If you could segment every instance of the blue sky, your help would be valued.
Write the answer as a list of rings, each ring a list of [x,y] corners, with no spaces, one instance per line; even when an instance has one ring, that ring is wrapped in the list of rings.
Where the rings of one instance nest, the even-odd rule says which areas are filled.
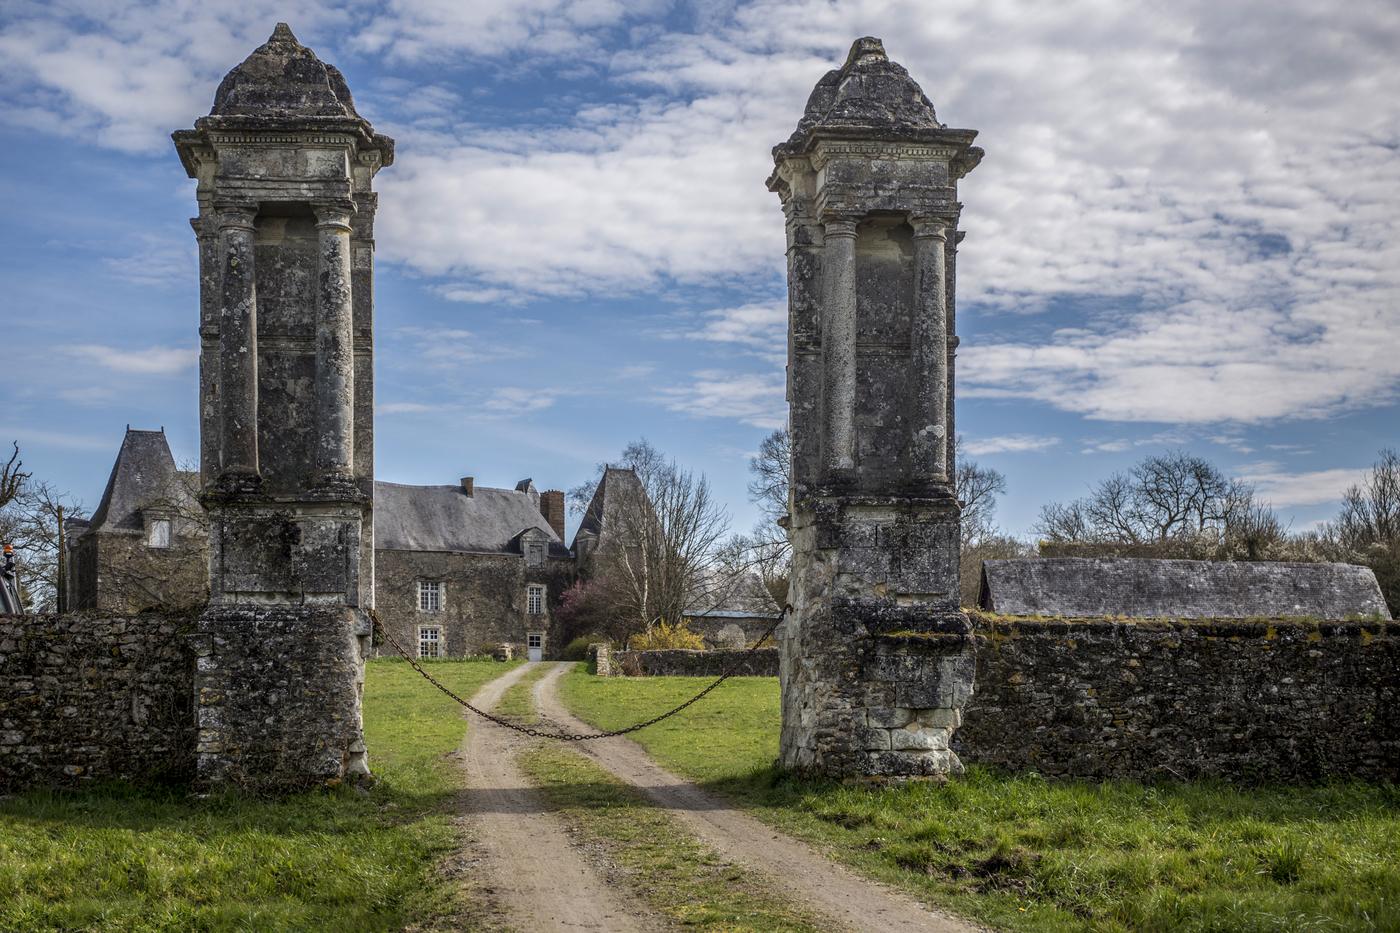
[[[572,487],[638,435],[708,475],[744,530],[756,516],[745,499],[746,458],[783,418],[784,246],[780,205],[764,188],[772,144],[788,135],[812,86],[858,35],[881,35],[952,126],[978,128],[988,157],[963,183],[965,239],[959,263],[959,427],[969,453],[1009,478],[998,516],[1010,532],[1026,534],[1042,503],[1081,495],[1091,483],[1147,454],[1183,445],[1253,483],[1299,529],[1327,516],[1382,446],[1400,444],[1400,59],[1400,9],[1383,1],[1324,11],[1315,3],[949,2],[426,0],[351,3],[9,2],[0,13],[0,438],[18,438],[34,471],[94,505],[125,425],[166,428],[178,459],[193,459],[196,442],[194,201],[167,134],[207,112],[218,79],[286,19],[301,40],[344,71],[362,113],[398,141],[397,163],[380,174],[377,283],[378,472],[381,479],[434,484],[472,473],[482,484]]]

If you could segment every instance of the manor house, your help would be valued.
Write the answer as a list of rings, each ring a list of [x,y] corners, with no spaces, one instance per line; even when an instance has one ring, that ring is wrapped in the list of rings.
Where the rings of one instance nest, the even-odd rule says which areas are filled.
[[[469,476],[452,485],[411,485],[374,481],[373,552],[377,615],[399,641],[421,657],[455,657],[492,652],[502,645],[535,659],[553,657],[565,642],[556,614],[562,595],[607,535],[619,488],[640,488],[634,472],[608,467],[571,548],[565,545],[565,499],[562,490],[538,491],[528,478],[509,489],[480,486]],[[117,612],[194,607],[208,597],[209,521],[198,500],[199,475],[178,470],[163,432],[127,429],[100,502],[91,519],[66,521],[67,608]],[[393,654],[389,645],[379,645],[379,654]]]

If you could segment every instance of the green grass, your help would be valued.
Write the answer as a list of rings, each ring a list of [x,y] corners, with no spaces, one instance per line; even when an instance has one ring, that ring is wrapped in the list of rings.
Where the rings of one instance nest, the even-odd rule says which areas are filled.
[[[647,798],[580,754],[552,743],[534,747],[520,755],[519,765],[573,832],[582,836],[594,858],[600,856],[611,865],[610,876],[617,877],[656,912],[688,929],[735,931],[817,931],[823,928],[816,916],[714,853],[671,816],[653,807]]]
[[[792,833],[826,847],[841,861],[944,906],[1003,928],[1021,930],[1400,930],[1400,787],[1353,783],[1314,787],[1235,788],[1211,783],[1165,784],[1051,782],[1034,775],[1007,776],[976,768],[944,787],[920,782],[880,789],[792,779],[777,773],[778,691],[775,678],[745,678],[732,681],[684,714],[633,736],[666,766],[708,785]],[[702,678],[599,678],[575,670],[561,684],[564,700],[577,714],[601,728],[616,728],[680,702],[708,682]]]
[[[31,792],[0,801],[0,930],[388,930],[433,917],[469,915],[458,884],[437,874],[436,865],[456,843],[449,807],[462,784],[453,754],[467,727],[456,706],[400,661],[370,661],[367,674],[365,724],[372,767],[380,781],[367,794],[348,788],[306,793],[281,800],[261,800],[233,794],[193,800],[184,790],[106,786],[71,793]],[[432,672],[464,696],[508,668],[491,662],[438,662]]]
[[[535,725],[541,720],[533,701],[532,694],[534,687],[554,666],[547,664],[540,664],[527,672],[514,684],[505,691],[493,712],[498,715],[525,725]]]

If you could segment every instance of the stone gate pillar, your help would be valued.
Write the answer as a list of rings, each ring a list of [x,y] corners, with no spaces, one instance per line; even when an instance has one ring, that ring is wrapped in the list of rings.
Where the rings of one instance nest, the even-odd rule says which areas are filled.
[[[374,597],[372,513],[373,478],[372,264],[375,173],[393,160],[393,143],[358,115],[343,77],[279,24],[269,40],[222,80],[210,113],[173,137],[185,169],[196,180],[199,215],[191,221],[199,242],[201,274],[201,477],[210,523],[210,603],[196,630],[197,777],[205,785],[230,782],[273,791],[368,774],[360,702]]]
[[[781,634],[782,762],[786,767],[838,776],[937,776],[962,769],[948,743],[973,686],[974,656],[969,622],[959,607],[960,505],[955,496],[949,443],[952,435],[953,269],[959,210],[955,183],[981,160],[973,131],[948,128],[937,121],[932,105],[903,67],[888,60],[879,39],[856,40],[844,65],[819,81],[793,136],[774,150],[776,167],[767,185],[781,197],[787,221],[790,318],[788,384],[793,457],[789,533],[793,544],[792,613]]]

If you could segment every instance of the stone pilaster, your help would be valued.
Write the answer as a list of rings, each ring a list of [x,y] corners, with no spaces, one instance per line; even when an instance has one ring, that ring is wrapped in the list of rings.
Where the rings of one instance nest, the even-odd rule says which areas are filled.
[[[222,204],[216,206],[218,221],[218,260],[221,264],[219,370],[219,432],[220,442],[219,477],[255,478],[259,475],[258,424],[258,360],[254,206],[243,204]]]
[[[912,425],[911,466],[916,482],[929,487],[948,485],[946,451],[949,438],[947,421],[949,383],[945,270],[946,234],[944,222],[937,219],[916,219],[913,224],[915,277],[915,311],[912,324],[912,358],[916,389],[916,409]]]
[[[857,310],[855,250],[858,218],[849,216],[827,218],[824,223],[823,275],[825,284],[822,315],[824,459],[828,478],[834,480],[848,475],[855,468],[856,344]]]
[[[351,284],[351,217],[353,205],[316,206],[319,262],[317,296],[316,341],[316,453],[319,478],[325,484],[350,484],[354,474],[354,430],[355,377],[352,291]]]

